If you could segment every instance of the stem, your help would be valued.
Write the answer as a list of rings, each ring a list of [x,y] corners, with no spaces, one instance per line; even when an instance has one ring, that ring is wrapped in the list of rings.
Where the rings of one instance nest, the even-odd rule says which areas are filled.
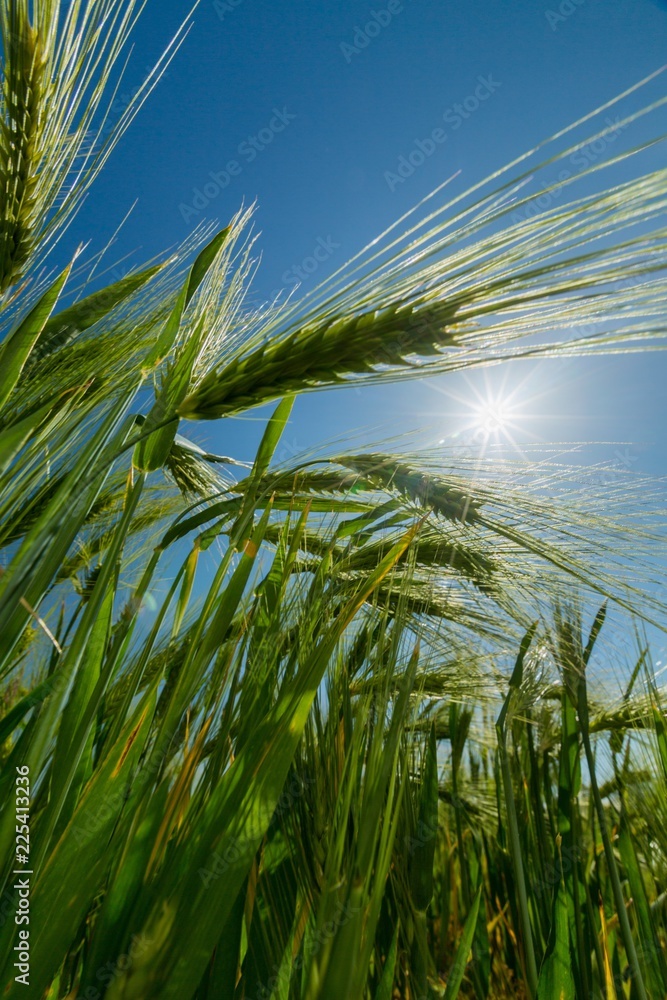
[[[503,787],[507,816],[507,823],[509,835],[509,845],[517,887],[517,902],[526,963],[527,988],[531,999],[537,995],[538,977],[531,926],[517,817],[513,794],[511,774],[508,758],[504,727],[499,723],[496,727]]]
[[[580,718],[582,738],[590,775],[591,790],[600,826],[604,849],[618,917],[620,929],[639,1000],[649,1000],[643,980],[627,912],[619,875],[608,830],[604,808],[595,776],[595,762],[591,747],[588,729],[587,702],[585,680],[582,675],[579,690]]]

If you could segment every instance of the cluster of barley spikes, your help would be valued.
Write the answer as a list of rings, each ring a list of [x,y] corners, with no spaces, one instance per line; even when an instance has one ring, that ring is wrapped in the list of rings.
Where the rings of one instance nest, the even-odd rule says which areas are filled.
[[[605,189],[577,189],[538,219],[518,223],[509,216],[529,200],[527,178],[597,136],[597,112],[430,213],[412,214],[401,236],[393,228],[303,300],[251,309],[246,293],[254,263],[247,213],[108,288],[91,287],[79,263],[46,277],[63,245],[57,238],[157,76],[159,66],[109,139],[105,118],[134,17],[134,0],[0,0],[3,51],[0,90],[0,802],[0,995],[75,1000],[404,1000],[525,997],[531,1000],[663,1000],[667,993],[667,721],[642,622],[665,623],[655,587],[661,540],[647,497],[608,485],[604,497],[557,464],[472,466],[452,457],[331,450],[281,463],[279,441],[300,392],[447,372],[510,358],[638,349],[661,344],[667,312],[667,169],[641,173]],[[223,418],[274,401],[254,462],[206,453],[187,438],[188,421]],[[16,773],[29,774],[29,938],[29,975],[17,980]],[[627,107],[637,88],[610,103]],[[642,163],[640,148],[624,164]]]

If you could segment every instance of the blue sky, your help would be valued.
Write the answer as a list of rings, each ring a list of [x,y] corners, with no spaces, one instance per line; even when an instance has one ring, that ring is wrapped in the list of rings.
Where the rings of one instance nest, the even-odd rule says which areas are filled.
[[[98,181],[72,232],[72,240],[93,236],[93,249],[102,247],[135,199],[138,203],[115,245],[116,258],[132,252],[137,263],[182,240],[203,219],[227,221],[241,204],[256,200],[262,264],[255,288],[259,298],[294,280],[300,269],[305,292],[456,170],[460,190],[660,66],[667,52],[667,4],[651,0],[513,0],[398,0],[277,3],[265,0],[203,0],[185,44]],[[664,378],[667,358],[651,355],[511,365],[466,377],[443,377],[424,383],[311,395],[298,401],[286,441],[294,452],[353,433],[374,442],[421,427],[417,440],[437,446],[470,422],[470,400],[514,394],[514,437],[521,442],[607,442],[585,450],[585,458],[639,474],[663,475],[666,459]],[[135,37],[135,52],[120,95],[128,93],[158,56],[189,8],[178,0],[150,0]],[[192,435],[212,448],[250,458],[262,426],[254,416],[197,426]],[[439,126],[447,137],[410,177],[395,181],[401,160]],[[225,187],[211,198],[201,197],[213,173]],[[312,275],[301,270],[316,248],[321,261]],[[662,150],[646,160],[647,167],[661,162]],[[647,92],[646,99],[658,97],[663,83]]]

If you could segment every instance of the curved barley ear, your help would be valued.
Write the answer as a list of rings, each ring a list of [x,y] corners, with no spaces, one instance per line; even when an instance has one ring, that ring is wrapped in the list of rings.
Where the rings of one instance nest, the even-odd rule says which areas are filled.
[[[38,34],[29,21],[27,0],[8,3],[2,19],[2,38],[4,57],[2,88],[2,109],[0,145],[0,292],[4,292],[19,276],[31,253],[36,227],[36,190],[48,86],[45,75],[46,63]]]
[[[426,507],[430,507],[437,513],[446,518],[471,524],[477,520],[480,503],[461,489],[459,485],[448,481],[445,477],[429,475],[422,470],[399,460],[396,456],[379,453],[339,456],[336,461],[362,475],[371,483],[375,483],[382,488],[394,488],[410,499]]]

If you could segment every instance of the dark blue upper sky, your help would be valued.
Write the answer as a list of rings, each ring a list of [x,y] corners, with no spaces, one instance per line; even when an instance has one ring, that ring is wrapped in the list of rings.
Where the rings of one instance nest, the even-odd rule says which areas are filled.
[[[646,0],[442,0],[346,0],[276,4],[268,0],[203,0],[194,15],[192,30],[163,80],[114,154],[78,220],[72,238],[91,238],[96,249],[105,243],[135,198],[139,202],[117,241],[114,257],[135,249],[137,262],[181,241],[203,219],[227,221],[243,201],[257,201],[263,260],[256,287],[260,298],[295,282],[300,270],[305,291],[456,170],[460,190],[664,64],[667,56],[667,4]],[[463,378],[306,396],[298,402],[287,440],[295,451],[363,429],[366,441],[379,440],[423,426],[432,445],[461,428],[469,399],[512,392],[517,414],[514,435],[521,440],[610,442],[589,451],[589,457],[632,472],[662,475],[666,458],[664,377],[667,357],[635,356],[511,365]],[[189,8],[182,0],[149,0],[119,103],[158,56]],[[261,425],[247,418],[196,427],[195,436],[216,448],[249,457]],[[408,178],[396,181],[398,163],[438,127],[447,137]],[[318,246],[321,260],[312,276],[300,267]],[[660,80],[634,106],[665,93]],[[664,162],[662,147],[646,160],[646,167]],[[667,132],[665,109],[659,126]]]

